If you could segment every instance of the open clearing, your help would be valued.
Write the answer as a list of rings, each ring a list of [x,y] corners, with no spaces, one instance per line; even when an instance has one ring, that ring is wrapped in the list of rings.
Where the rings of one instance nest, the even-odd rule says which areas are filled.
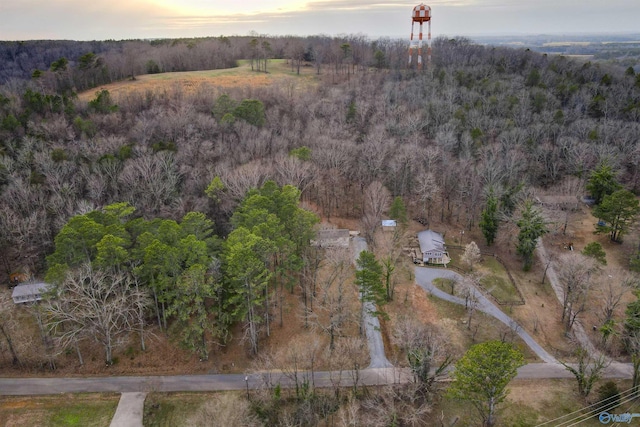
[[[104,394],[95,393],[91,394],[70,394],[46,396],[10,397],[0,397],[0,425],[7,427],[50,427],[67,426],[90,427],[101,427],[108,426],[115,411],[120,397],[120,394]]]
[[[291,66],[284,60],[269,60],[268,73],[252,71],[248,61],[241,61],[238,67],[226,69],[148,74],[136,76],[134,80],[119,81],[83,92],[78,95],[79,100],[87,102],[95,97],[95,93],[103,89],[108,90],[112,97],[117,102],[133,94],[145,95],[149,93],[168,93],[178,90],[185,94],[189,94],[205,91],[209,88],[260,88],[276,84],[289,86],[292,94],[300,87],[311,84],[318,78],[313,67],[306,66],[300,68],[300,75],[291,70]]]

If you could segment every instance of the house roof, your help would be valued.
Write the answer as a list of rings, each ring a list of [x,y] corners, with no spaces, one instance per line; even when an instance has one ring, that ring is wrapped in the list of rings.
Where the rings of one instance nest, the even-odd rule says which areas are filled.
[[[49,290],[50,285],[41,281],[36,283],[30,283],[22,284],[18,285],[13,288],[12,297],[13,298],[26,296],[45,293]]]
[[[426,230],[418,233],[418,238],[421,252],[423,253],[428,252],[434,250],[438,250],[445,251],[444,239],[441,234],[431,230]]]
[[[350,231],[347,229],[323,229],[317,231],[316,239],[311,241],[311,245],[315,246],[326,247],[349,247]]]

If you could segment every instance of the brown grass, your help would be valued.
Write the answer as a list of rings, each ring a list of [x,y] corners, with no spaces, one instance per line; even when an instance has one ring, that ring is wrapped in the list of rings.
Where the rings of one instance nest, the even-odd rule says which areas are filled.
[[[276,84],[289,87],[292,93],[315,82],[316,78],[312,67],[302,67],[300,76],[291,72],[290,66],[283,60],[271,60],[267,73],[252,71],[248,63],[242,61],[239,67],[227,69],[198,71],[174,72],[136,76],[135,80],[129,80],[116,82],[88,90],[77,95],[80,101],[87,102],[95,97],[96,92],[107,89],[116,103],[130,95],[151,93],[160,94],[177,90],[186,95],[205,91],[209,88],[245,88],[252,87],[256,88],[265,87]]]

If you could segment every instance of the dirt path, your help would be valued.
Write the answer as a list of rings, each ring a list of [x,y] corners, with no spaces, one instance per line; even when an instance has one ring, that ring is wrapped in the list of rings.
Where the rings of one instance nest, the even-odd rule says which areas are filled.
[[[593,345],[580,321],[577,319],[573,326],[572,331],[575,338],[579,343],[581,347],[588,351],[591,356],[595,358],[604,357],[608,362],[611,369],[618,370],[622,373],[627,374],[631,374],[630,365],[617,362],[607,356],[601,352]],[[543,241],[539,238],[537,243],[536,252],[542,264],[546,266],[548,265],[547,276],[552,287],[560,303],[564,301],[564,290],[555,270],[553,261],[550,262],[550,257],[544,245]]]

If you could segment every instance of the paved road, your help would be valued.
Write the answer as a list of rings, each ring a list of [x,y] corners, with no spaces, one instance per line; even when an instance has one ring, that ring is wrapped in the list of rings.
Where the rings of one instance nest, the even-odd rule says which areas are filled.
[[[215,375],[149,376],[124,377],[44,378],[0,378],[0,395],[41,395],[65,393],[100,392],[136,393],[159,392],[196,392],[256,389],[263,387],[263,382],[260,374],[249,375],[246,382],[243,374],[221,374]],[[394,368],[367,368],[356,373],[352,371],[334,372],[323,371],[314,373],[313,380],[316,387],[330,387],[337,385],[349,387],[356,383],[360,385],[373,385],[390,384],[411,381],[411,375],[406,369]],[[574,378],[561,364],[547,363],[532,363],[519,368],[517,379],[564,378]],[[270,377],[273,384],[279,384],[283,387],[295,386],[290,378],[281,373],[273,372]],[[604,378],[630,378],[629,372],[623,372],[610,366],[604,373]]]
[[[370,363],[369,368],[389,368],[393,366],[386,357],[385,353],[384,344],[380,330],[379,318],[370,314],[376,311],[375,305],[371,302],[366,302],[363,315],[363,321],[369,349],[370,357]],[[362,251],[367,250],[367,244],[365,239],[361,237],[354,237],[351,244],[354,256],[354,263]]]
[[[99,392],[136,393],[190,391],[194,392],[242,390],[263,388],[262,374],[218,374],[214,375],[147,376],[128,376],[65,378],[0,378],[0,395],[40,395],[66,393]],[[349,387],[355,384],[362,385],[380,385],[407,381],[411,378],[406,370],[394,368],[368,368],[358,371],[344,371],[340,372],[320,371],[313,373],[313,382],[316,387],[331,387],[338,384]],[[271,384],[279,384],[283,387],[294,387],[293,379],[280,372],[271,372]]]
[[[541,346],[522,328],[512,319],[503,312],[488,299],[477,290],[476,295],[478,302],[478,309],[483,312],[492,316],[514,330],[540,359],[545,362],[558,364],[559,362]],[[432,282],[435,278],[448,278],[460,280],[463,279],[459,274],[453,271],[439,268],[415,267],[415,275],[417,284],[424,289],[439,298],[458,304],[465,305],[465,300],[461,298],[451,295],[437,288]]]

